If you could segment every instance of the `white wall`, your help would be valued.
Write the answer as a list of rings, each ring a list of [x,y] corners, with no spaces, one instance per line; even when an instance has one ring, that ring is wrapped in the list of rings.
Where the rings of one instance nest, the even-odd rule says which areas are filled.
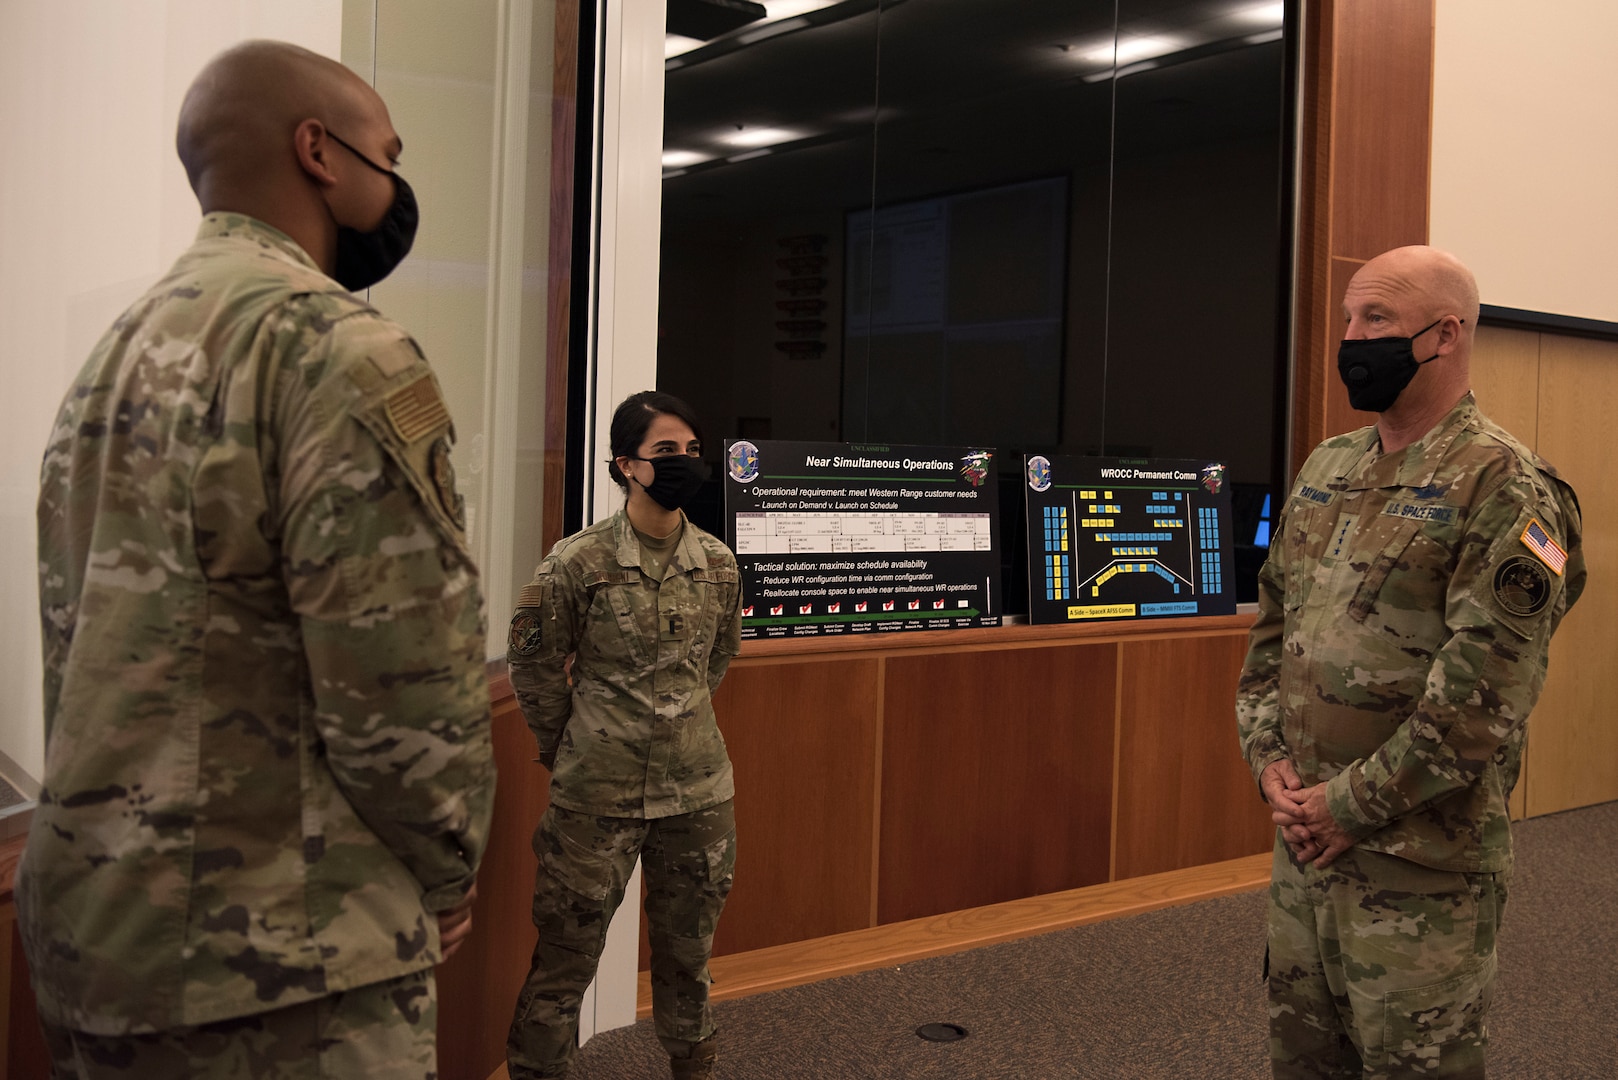
[[[1437,0],[1430,233],[1433,244],[1454,251],[1478,275],[1484,303],[1618,322],[1618,125],[1613,108],[1618,99],[1618,6],[1607,0]]]
[[[239,40],[263,36],[291,41],[338,58],[342,0],[0,0],[0,267],[0,506],[0,751],[36,779],[43,768],[41,657],[38,625],[34,517],[40,456],[61,395],[106,326],[164,270],[194,236],[199,213],[174,152],[174,127],[183,93],[207,59]]]

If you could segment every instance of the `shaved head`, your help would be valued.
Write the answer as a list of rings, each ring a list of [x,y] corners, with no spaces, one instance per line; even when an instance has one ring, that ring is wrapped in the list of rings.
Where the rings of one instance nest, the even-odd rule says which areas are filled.
[[[1436,248],[1425,246],[1408,246],[1390,250],[1368,261],[1355,275],[1349,286],[1349,293],[1381,295],[1387,301],[1410,305],[1427,321],[1446,315],[1454,315],[1464,321],[1465,331],[1469,337],[1475,330],[1479,313],[1479,292],[1474,276],[1454,255]]]
[[[190,87],[182,104],[177,133],[177,150],[194,191],[201,195],[205,185],[233,189],[283,177],[296,163],[291,136],[299,123],[312,118],[335,130],[354,130],[386,109],[377,95],[361,78],[337,62],[306,49],[283,42],[249,41],[221,53],[204,68]]]

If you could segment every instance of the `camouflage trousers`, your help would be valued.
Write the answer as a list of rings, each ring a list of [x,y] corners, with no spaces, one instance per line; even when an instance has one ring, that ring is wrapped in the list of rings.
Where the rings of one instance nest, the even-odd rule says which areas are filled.
[[[55,1080],[396,1080],[432,1080],[436,1075],[436,985],[432,968],[261,1014],[149,1034],[105,1037],[44,1024]]]
[[[533,840],[540,861],[532,915],[539,932],[529,974],[519,997],[506,1050],[512,1080],[564,1077],[576,1050],[579,1006],[583,992],[594,977],[610,921],[622,900],[637,857],[642,861],[647,892],[645,905],[651,950],[651,975],[655,1032],[672,1057],[681,1057],[714,1033],[709,1004],[709,962],[715,929],[733,881],[736,847],[733,802],[689,814],[657,819],[597,817],[552,806],[543,815]]]
[[[1483,1077],[1487,1036],[1486,1019],[1496,968],[1496,934],[1505,905],[1508,874],[1465,873],[1437,870],[1372,850],[1352,847],[1324,871],[1296,864],[1278,836],[1274,855],[1268,925],[1270,1040],[1273,1075],[1284,1080],[1326,1078]]]

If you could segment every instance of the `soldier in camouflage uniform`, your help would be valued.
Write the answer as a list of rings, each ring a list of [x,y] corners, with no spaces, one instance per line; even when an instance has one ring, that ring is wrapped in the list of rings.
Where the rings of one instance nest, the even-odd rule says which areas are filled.
[[[564,1077],[574,1054],[581,995],[594,976],[607,930],[639,856],[645,868],[655,1024],[676,1078],[711,1077],[718,1051],[707,997],[713,933],[733,880],[735,849],[732,770],[710,699],[740,644],[740,584],[734,556],[721,542],[689,522],[678,509],[704,479],[696,417],[681,400],[645,391],[620,404],[611,426],[612,476],[628,492],[625,510],[558,543],[522,591],[510,629],[508,659],[512,684],[551,777],[550,803],[533,838],[539,860],[533,914],[540,935],[508,1038],[508,1062],[513,1080]]]
[[[1326,441],[1314,451],[1295,482],[1260,579],[1260,603],[1236,703],[1241,746],[1277,823],[1269,925],[1271,1056],[1276,1077],[1482,1077],[1498,928],[1512,863],[1508,797],[1517,779],[1527,719],[1544,683],[1550,637],[1585,585],[1579,506],[1571,488],[1544,462],[1480,413],[1469,391],[1469,359],[1478,310],[1476,285],[1464,267],[1445,253],[1417,247],[1388,252],[1360,268],[1344,296],[1347,332],[1338,363],[1355,407],[1380,412],[1377,424]]]
[[[407,187],[382,166],[400,147],[380,98],[341,65],[289,45],[257,41],[220,55],[199,76],[182,107],[178,148],[205,215],[192,248],[102,337],[64,400],[44,459],[38,508],[47,744],[44,782],[16,889],[24,942],[58,1078],[435,1076],[433,965],[469,931],[468,899],[490,820],[493,778],[480,595],[447,458],[451,424],[430,368],[408,335],[347,290],[382,276],[408,245]]]

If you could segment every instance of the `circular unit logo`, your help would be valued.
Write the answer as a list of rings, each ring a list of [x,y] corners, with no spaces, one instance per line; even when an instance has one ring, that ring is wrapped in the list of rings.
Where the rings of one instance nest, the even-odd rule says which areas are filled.
[[[752,482],[760,475],[760,460],[758,448],[752,443],[744,440],[737,440],[729,449],[727,456],[727,470],[732,480],[744,484]]]
[[[1052,484],[1052,471],[1050,462],[1045,456],[1036,455],[1029,458],[1026,465],[1027,481],[1031,490],[1042,493],[1050,488]]]
[[[1534,559],[1518,555],[1507,560],[1498,567],[1493,578],[1493,588],[1496,599],[1507,612],[1517,616],[1532,616],[1543,610],[1549,602],[1552,589],[1548,570]]]

